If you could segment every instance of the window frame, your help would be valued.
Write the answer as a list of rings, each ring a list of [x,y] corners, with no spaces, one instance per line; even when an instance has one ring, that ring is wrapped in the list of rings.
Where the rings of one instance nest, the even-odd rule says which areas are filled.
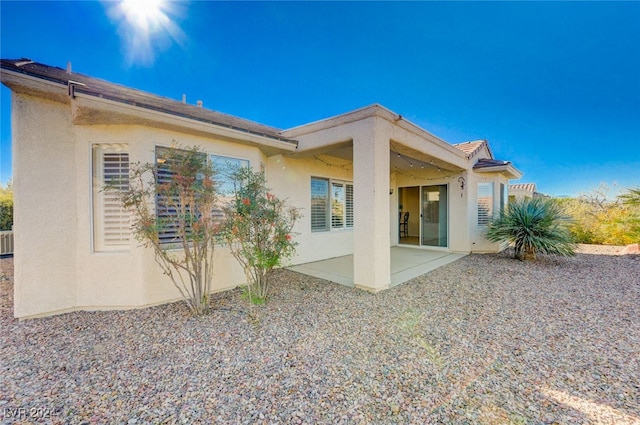
[[[325,177],[311,176],[310,181],[310,198],[311,208],[310,227],[312,233],[317,233],[348,230],[354,228],[354,191],[353,182],[347,180],[327,178]],[[326,186],[326,192],[323,209],[324,217],[324,226],[320,227],[313,224],[318,221],[314,216],[316,208],[313,203],[314,193],[314,181],[319,182],[323,182]],[[334,190],[341,188],[341,199],[336,199]],[[334,211],[342,211],[340,215],[334,214]]]
[[[493,217],[494,209],[495,190],[493,182],[478,182],[477,187],[477,223],[478,227],[487,227],[490,221]],[[480,187],[484,187],[488,188],[487,195],[485,196],[480,196],[484,192]],[[480,213],[484,211],[484,214]]]
[[[202,154],[206,156],[207,163],[211,167],[215,167],[215,162],[214,158],[231,160],[228,162],[237,161],[241,163],[246,163],[247,168],[251,168],[251,159],[244,157],[232,156],[226,155],[211,151],[203,150]],[[214,213],[219,219],[223,219],[223,214],[222,210],[225,200],[234,196],[235,194],[230,194],[226,197],[220,196],[219,206]],[[163,150],[167,151],[172,150],[181,150],[171,146],[155,145],[155,158],[156,164],[160,164],[158,152]],[[181,242],[180,238],[174,237],[170,240],[160,242],[163,245],[174,245],[178,246]],[[155,204],[156,210],[155,214],[157,219],[159,208],[158,198],[156,195]],[[215,176],[216,181],[220,181],[217,172],[221,171],[214,168]],[[164,238],[160,237],[161,241]]]

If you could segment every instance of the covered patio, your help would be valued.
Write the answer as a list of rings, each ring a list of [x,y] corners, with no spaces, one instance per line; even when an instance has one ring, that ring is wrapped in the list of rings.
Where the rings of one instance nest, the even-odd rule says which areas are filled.
[[[390,253],[391,287],[398,285],[440,267],[455,261],[467,255],[419,248],[405,247],[390,247]],[[319,261],[307,263],[289,267],[289,270],[323,279],[354,288],[354,267],[353,254]]]

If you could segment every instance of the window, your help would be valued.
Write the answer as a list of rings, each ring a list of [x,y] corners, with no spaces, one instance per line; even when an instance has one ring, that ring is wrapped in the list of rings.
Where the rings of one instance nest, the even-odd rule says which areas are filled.
[[[313,177],[311,179],[311,231],[327,231],[331,229],[353,228],[353,184],[347,182]]]
[[[331,203],[331,228],[343,228],[345,224],[344,222],[345,216],[345,196],[344,183],[338,182],[331,182],[331,196],[332,194]]]
[[[489,222],[493,215],[493,182],[479,182],[478,185],[478,226],[485,226],[489,224]]]
[[[249,168],[251,163],[247,160],[217,155],[210,155],[210,161],[216,174],[216,179],[220,193],[224,197],[230,197],[236,194],[236,183],[233,177],[233,172],[240,168]]]
[[[329,230],[327,217],[328,217],[329,191],[329,180],[327,179],[311,178],[311,231],[324,231]]]
[[[352,228],[354,223],[353,214],[354,207],[353,196],[353,184],[346,184],[346,227]]]
[[[230,203],[233,199],[237,190],[237,183],[233,176],[234,171],[243,168],[249,168],[251,163],[247,160],[216,155],[210,155],[209,159],[211,164],[214,168],[215,175],[215,179],[218,185],[219,195],[219,207],[213,213],[215,220],[223,220],[224,214],[222,209],[224,205]]]
[[[115,192],[104,190],[105,185],[109,184],[115,188],[123,190],[128,188],[129,180],[129,159],[128,146],[124,144],[97,144],[92,147],[93,228],[94,252],[125,250],[130,248],[130,213],[123,208]]]
[[[220,207],[212,212],[214,217],[218,219],[223,219],[222,204],[230,201],[235,194],[236,188],[236,183],[231,174],[238,168],[251,166],[248,160],[216,155],[209,155],[208,160],[215,172],[215,179],[218,184],[218,189],[220,192]],[[180,206],[177,197],[170,199],[165,196],[158,195],[156,202],[156,213],[162,225],[163,229],[159,233],[159,238],[162,243],[173,243],[180,242],[179,231],[178,208],[188,208],[188,206]],[[172,175],[169,165],[168,160],[171,149],[162,147],[156,147],[156,160],[158,168],[157,179],[157,184],[167,183],[171,181]]]
[[[156,215],[158,219],[158,233],[159,241],[164,244],[169,243],[176,243],[180,242],[180,222],[178,218],[180,205],[179,199],[178,195],[172,196],[158,194],[156,197]],[[171,162],[171,152],[177,150],[172,148],[156,147],[156,163],[157,167],[156,182],[156,186],[170,183],[173,177],[173,173],[170,168]]]

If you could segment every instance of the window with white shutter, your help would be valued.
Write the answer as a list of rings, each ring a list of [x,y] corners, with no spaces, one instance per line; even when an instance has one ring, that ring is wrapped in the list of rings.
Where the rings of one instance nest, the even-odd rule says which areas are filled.
[[[354,212],[353,188],[353,184],[348,183],[345,185],[346,189],[346,228],[352,228],[354,224],[353,212]]]
[[[184,219],[191,211],[190,206],[182,203],[180,196],[176,193],[167,195],[167,192],[173,193],[171,190],[164,190],[156,194],[156,210],[158,233],[158,238],[161,244],[176,244],[181,242],[183,232],[190,233],[189,223]],[[172,165],[179,159],[181,150],[173,148],[160,147],[156,147],[156,188],[165,185],[169,185],[172,181],[174,177]],[[181,226],[185,226],[184,230]]]
[[[353,184],[348,182],[323,178],[311,177],[311,229],[313,232],[326,231],[333,229],[353,228],[354,219],[353,216],[354,205],[353,192]]]
[[[478,200],[477,204],[478,214],[478,226],[487,226],[489,222],[493,215],[493,182],[478,182]]]
[[[115,189],[127,190],[129,182],[129,159],[128,146],[124,144],[95,144],[92,149],[93,201],[93,220],[94,252],[128,250],[130,246],[131,229],[130,224],[130,213],[123,208],[116,193],[111,190],[104,190],[105,186],[109,185]]]

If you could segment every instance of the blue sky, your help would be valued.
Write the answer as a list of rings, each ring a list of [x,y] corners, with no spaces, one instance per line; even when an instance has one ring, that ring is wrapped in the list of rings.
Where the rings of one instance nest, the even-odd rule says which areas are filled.
[[[149,27],[149,38],[142,37],[134,22],[118,13],[120,2],[22,2],[1,1],[1,58],[26,58],[64,68],[70,60],[75,71],[178,100],[185,92],[189,103],[203,99],[205,107],[285,129],[352,110],[378,102],[451,143],[487,138],[497,159],[511,160],[525,174],[521,182],[535,182],[541,192],[553,195],[574,195],[594,189],[602,182],[622,188],[640,186],[640,2],[448,2],[369,3],[365,2],[276,3],[214,2],[201,1],[172,3],[163,11],[173,24]],[[0,183],[11,177],[10,91],[3,85],[1,107]]]

